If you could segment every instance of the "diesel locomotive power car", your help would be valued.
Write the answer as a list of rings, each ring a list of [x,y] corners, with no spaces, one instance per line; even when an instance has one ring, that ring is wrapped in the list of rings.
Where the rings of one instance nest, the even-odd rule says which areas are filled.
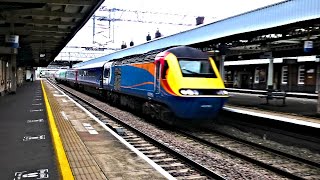
[[[106,62],[93,63],[69,70],[78,77],[73,78],[72,84],[77,84],[76,87],[88,92],[99,94],[109,102],[119,104],[134,110],[140,111],[153,117],[165,121],[170,121],[173,116],[187,120],[214,119],[222,108],[228,97],[228,93],[225,89],[223,81],[215,64],[214,60],[205,53],[197,49],[186,46],[175,47],[150,51],[146,53],[132,55],[110,60]]]

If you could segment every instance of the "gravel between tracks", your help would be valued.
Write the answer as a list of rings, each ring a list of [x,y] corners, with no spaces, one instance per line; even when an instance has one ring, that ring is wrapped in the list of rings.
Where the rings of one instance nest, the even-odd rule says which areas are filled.
[[[241,131],[233,127],[227,126],[223,126],[219,125],[221,126],[216,126],[211,128],[221,132],[233,135],[235,137],[236,137],[252,142],[263,145],[270,148],[276,149],[283,152],[307,159],[311,160],[315,162],[320,162],[320,154],[315,152],[310,151],[309,149],[292,146],[288,145],[284,145],[280,143],[274,141],[268,140],[268,136],[261,137],[257,135],[254,135],[254,134]]]
[[[264,179],[264,180],[273,179],[286,179],[271,172],[261,168],[253,165],[247,162],[222,153],[218,151],[207,148],[203,148],[203,146],[192,146],[187,142],[184,141],[175,133],[161,129],[157,127],[150,123],[144,121],[143,119],[136,116],[129,112],[124,111],[117,108],[113,107],[106,103],[98,100],[82,93],[78,92],[66,87],[72,91],[78,96],[85,99],[110,113],[114,116],[124,121],[131,126],[136,128],[154,138],[160,140],[176,150],[181,152],[200,164],[209,168],[213,170],[223,176],[229,179],[255,179],[259,180]]]

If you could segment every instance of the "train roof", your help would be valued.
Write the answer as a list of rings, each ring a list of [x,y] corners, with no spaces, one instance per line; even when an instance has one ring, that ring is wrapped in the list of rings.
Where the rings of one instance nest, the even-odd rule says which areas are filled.
[[[320,16],[319,5],[320,7],[320,1],[316,0],[289,0],[261,8],[214,22],[196,27],[193,29],[182,32],[172,35],[163,37],[146,42],[146,43],[131,47],[91,60],[76,64],[75,67],[80,67],[85,65],[102,61],[107,61],[124,57],[136,54],[142,54],[155,49],[165,48],[170,46],[193,45],[198,43],[205,42],[235,35],[246,33],[250,33],[262,30],[271,29],[277,27],[300,22],[319,18]]]
[[[72,67],[79,68],[84,66],[86,67],[90,65],[91,64],[96,64],[103,63],[107,62],[111,60],[118,59],[129,56],[134,55],[142,54],[147,53],[151,51],[161,49],[176,46],[180,46],[177,44],[175,45],[167,43],[163,44],[159,43],[154,43],[158,40],[153,40],[146,43],[139,45],[131,47],[124,49],[118,51],[101,57],[87,61],[76,64]]]
[[[191,58],[204,59],[208,58],[208,54],[200,50],[186,46],[177,46],[179,47],[174,47],[167,50],[169,52],[173,53],[176,57],[181,58]]]
[[[84,66],[74,67],[74,69],[87,69],[94,68],[103,67],[106,62],[109,62],[107,61],[99,61],[101,62],[97,62],[83,65]]]
[[[65,72],[69,70],[67,69],[60,69],[56,71],[56,73]]]

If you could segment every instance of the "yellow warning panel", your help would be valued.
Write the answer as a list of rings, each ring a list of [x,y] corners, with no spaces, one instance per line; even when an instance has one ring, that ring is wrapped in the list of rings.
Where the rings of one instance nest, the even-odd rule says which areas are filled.
[[[44,99],[46,107],[49,124],[50,132],[51,132],[52,140],[54,145],[54,149],[56,154],[58,164],[58,168],[60,173],[61,179],[70,180],[74,180],[74,179],[65,151],[63,146],[62,143],[54,118],[51,108],[45,89],[42,80],[41,82],[42,89],[43,91]]]

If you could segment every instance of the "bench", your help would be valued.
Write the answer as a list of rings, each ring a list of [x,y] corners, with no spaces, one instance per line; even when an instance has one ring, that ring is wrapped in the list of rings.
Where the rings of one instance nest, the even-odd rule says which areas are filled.
[[[282,99],[283,101],[283,105],[285,105],[286,93],[287,92],[281,91],[268,91],[265,95],[261,95],[258,97],[262,98],[266,98],[267,104],[269,104],[269,100],[276,99]]]

